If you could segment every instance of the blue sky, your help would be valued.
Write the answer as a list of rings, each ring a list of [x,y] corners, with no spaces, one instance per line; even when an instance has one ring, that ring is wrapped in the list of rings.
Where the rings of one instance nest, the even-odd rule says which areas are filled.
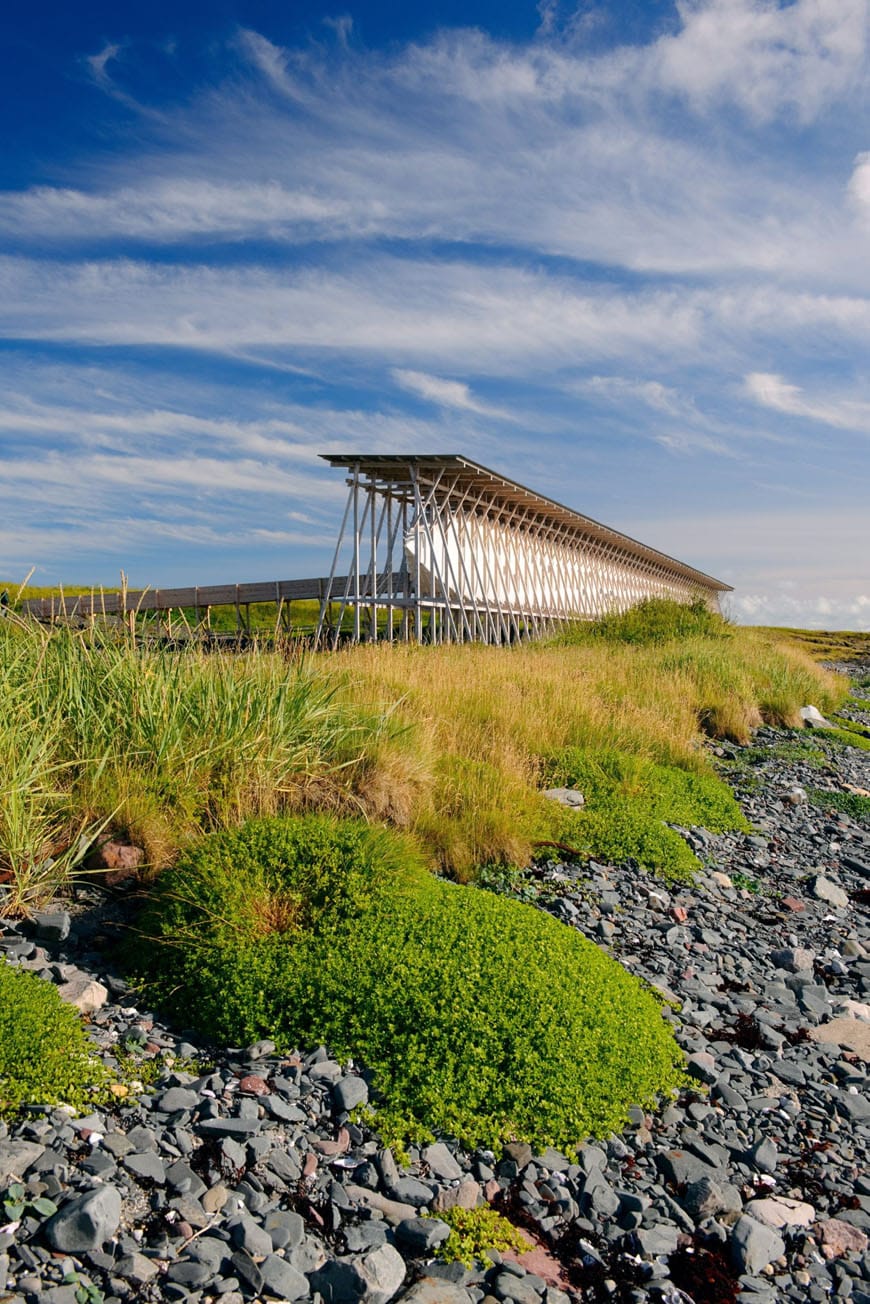
[[[730,610],[741,621],[870,628],[870,134],[867,0],[626,0],[572,6],[479,0],[341,5],[159,1],[146,6],[36,4],[7,20],[0,79],[0,574],[41,583],[113,583],[123,567],[133,584],[213,583],[300,576],[327,571],[344,495],[341,474],[317,463],[318,452],[461,452],[735,585]]]

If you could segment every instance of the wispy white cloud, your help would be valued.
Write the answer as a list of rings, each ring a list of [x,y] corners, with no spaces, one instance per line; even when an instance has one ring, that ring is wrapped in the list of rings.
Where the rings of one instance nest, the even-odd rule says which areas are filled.
[[[113,84],[107,69],[107,65],[117,59],[121,49],[121,45],[117,43],[106,43],[100,51],[85,58],[85,62],[89,69],[92,77],[101,86],[106,87]]]
[[[499,264],[373,256],[364,266],[347,270],[326,268],[216,267],[200,264],[155,264],[127,259],[56,263],[23,258],[0,259],[0,337],[85,344],[158,346],[251,355],[262,349],[266,358],[298,361],[306,351],[357,355],[401,364],[436,363],[439,368],[494,375],[554,373],[561,369],[630,356],[635,361],[680,357],[684,364],[702,362],[712,349],[731,355],[736,365],[764,339],[810,345],[821,333],[849,348],[870,343],[870,297],[794,293],[774,288],[639,288]]]
[[[508,46],[477,31],[450,32],[391,52],[282,49],[260,33],[243,29],[235,42],[249,74],[240,91],[240,75],[199,95],[155,128],[154,138],[112,167],[95,168],[89,186],[44,186],[0,196],[0,231],[22,242],[121,239],[155,242],[268,239],[286,243],[381,236],[406,239],[483,240],[653,272],[709,274],[760,271],[784,278],[837,276],[843,284],[870,283],[861,271],[865,232],[847,197],[848,175],[809,173],[801,157],[742,143],[739,131],[705,130],[710,107],[730,98],[762,117],[781,110],[813,117],[836,101],[849,104],[867,79],[862,37],[868,0],[801,0],[782,8],[771,0],[706,0],[681,6],[681,29],[653,44],[593,53],[555,38]],[[675,116],[662,101],[662,92],[688,97],[691,112]],[[100,52],[102,72],[119,47]]]
[[[392,374],[393,378],[400,387],[439,406],[503,420],[517,420],[514,416],[506,410],[486,404],[474,397],[468,384],[431,375],[424,372],[402,369],[393,369]]]
[[[812,399],[806,397],[803,388],[788,382],[781,375],[755,372],[746,376],[746,388],[751,397],[764,407],[789,415],[807,419],[840,429],[870,432],[870,401],[858,401],[846,398],[834,399]]]

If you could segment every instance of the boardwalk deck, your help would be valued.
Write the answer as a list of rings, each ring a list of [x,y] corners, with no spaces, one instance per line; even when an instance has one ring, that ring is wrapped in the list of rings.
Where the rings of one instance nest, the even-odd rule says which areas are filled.
[[[255,603],[271,602],[278,604],[302,600],[322,601],[329,589],[329,577],[162,589],[129,590],[125,593],[96,591],[86,594],[64,596],[60,595],[22,601],[20,611],[42,621],[72,620],[94,616],[122,616],[132,613],[161,612],[179,609],[192,609],[201,611],[220,606],[242,607]],[[336,577],[333,583],[341,593],[348,577]]]

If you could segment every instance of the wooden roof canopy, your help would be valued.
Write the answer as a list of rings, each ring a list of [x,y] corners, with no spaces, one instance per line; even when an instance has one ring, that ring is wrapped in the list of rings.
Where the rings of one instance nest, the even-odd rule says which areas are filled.
[[[483,500],[477,510],[498,519],[501,513],[509,524],[517,507],[525,507],[533,514],[537,527],[550,528],[562,536],[565,529],[573,530],[577,536],[622,548],[638,557],[687,577],[697,585],[718,592],[732,592],[732,587],[678,560],[509,479],[458,454],[343,454],[320,454],[330,465],[355,471],[373,481],[379,481],[394,492],[413,491],[413,475],[442,476],[437,491],[439,500],[449,505],[458,503],[476,491]]]

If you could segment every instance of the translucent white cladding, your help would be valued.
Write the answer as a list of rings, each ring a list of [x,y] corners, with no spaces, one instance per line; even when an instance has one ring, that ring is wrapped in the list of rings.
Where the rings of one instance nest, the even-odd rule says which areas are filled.
[[[324,459],[348,472],[349,495],[329,578],[325,581],[316,641],[337,646],[343,637],[390,640],[511,642],[545,632],[559,622],[624,609],[646,597],[661,596],[687,601],[699,597],[715,610],[725,584],[459,455],[326,454]]]
[[[555,541],[548,533],[512,526],[485,516],[443,510],[437,513],[430,511],[404,535],[404,558],[418,596],[443,601],[457,607],[494,607],[543,618],[594,617],[611,610],[622,610],[653,595],[685,601],[700,597],[716,606],[715,594],[686,578],[667,574],[665,568],[609,543],[581,535]]]

